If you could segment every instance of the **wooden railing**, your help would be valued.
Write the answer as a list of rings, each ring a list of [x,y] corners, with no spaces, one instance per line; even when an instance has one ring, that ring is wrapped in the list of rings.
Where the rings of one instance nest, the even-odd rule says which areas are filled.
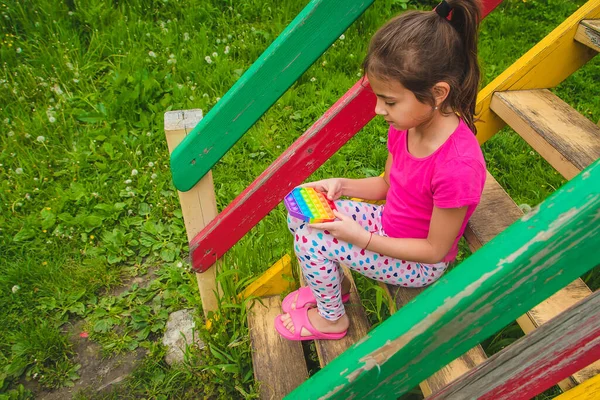
[[[280,36],[230,90],[217,105],[183,140],[171,154],[171,167],[176,188],[184,191],[193,187],[250,127],[330,44],[345,28],[365,10],[372,1],[323,0],[311,2]],[[290,190],[308,177],[375,116],[374,110],[375,100],[367,80],[362,78],[224,210],[190,242],[192,265],[196,271],[204,272],[211,266],[279,203]],[[489,14],[502,0],[485,0],[482,16]],[[318,26],[320,22],[325,27],[316,33],[305,28]],[[307,50],[306,42],[321,44]],[[344,16],[338,20],[333,17],[339,14]],[[295,49],[291,55],[289,48]]]

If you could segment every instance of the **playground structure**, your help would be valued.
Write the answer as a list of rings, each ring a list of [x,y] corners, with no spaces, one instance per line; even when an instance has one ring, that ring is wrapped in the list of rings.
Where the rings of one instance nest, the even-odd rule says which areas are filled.
[[[290,256],[285,256],[240,295],[262,297],[262,305],[256,302],[249,315],[255,377],[261,384],[261,398],[271,398],[396,398],[419,384],[425,396],[432,399],[465,399],[469,398],[512,399],[529,398],[558,383],[565,392],[560,399],[600,398],[600,327],[599,298],[578,277],[600,263],[600,129],[549,91],[600,52],[600,0],[590,0],[478,94],[478,140],[484,143],[507,123],[569,181],[526,217],[489,173],[481,203],[464,234],[474,254],[428,289],[388,287],[393,309],[399,310],[377,328],[371,331],[354,286],[347,311],[352,324],[344,340],[315,342],[322,369],[309,379],[301,344],[281,339],[273,328],[273,320],[281,310],[280,294],[290,286],[281,275],[291,275]],[[223,254],[358,131],[374,117],[375,98],[364,79],[358,82],[218,216],[210,168],[373,1],[313,0],[202,120],[197,110],[175,111],[165,114],[165,130],[172,157],[173,180],[178,188],[194,266],[197,271],[204,312],[216,310],[216,268],[210,268]],[[488,360],[479,343],[515,319],[527,335]],[[484,15],[490,13],[501,0],[485,0]]]

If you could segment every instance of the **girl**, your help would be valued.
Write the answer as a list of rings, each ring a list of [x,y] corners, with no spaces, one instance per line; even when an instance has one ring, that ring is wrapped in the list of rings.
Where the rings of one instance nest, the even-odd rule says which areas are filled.
[[[480,74],[477,59],[477,29],[480,18],[480,9],[477,0],[443,0],[433,12],[411,11],[392,19],[374,35],[362,66],[377,100],[375,110],[390,125],[388,133],[388,155],[384,176],[361,179],[333,178],[305,184],[326,194],[337,205],[336,222],[308,224],[288,215],[288,225],[295,238],[294,248],[308,286],[293,292],[284,299],[282,306],[285,313],[275,319],[276,330],[289,340],[338,339],[346,334],[349,324],[343,304],[348,298],[349,284],[344,282],[340,263],[370,278],[390,284],[411,287],[423,287],[436,281],[456,256],[458,242],[481,197],[485,181],[486,171],[484,159],[475,136],[474,112]],[[342,196],[387,200],[384,206],[339,199]]]

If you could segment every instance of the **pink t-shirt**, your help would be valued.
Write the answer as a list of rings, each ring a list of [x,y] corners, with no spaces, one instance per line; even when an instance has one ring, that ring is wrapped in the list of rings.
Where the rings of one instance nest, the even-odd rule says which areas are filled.
[[[467,223],[479,202],[483,191],[486,175],[486,167],[480,146],[473,133],[461,119],[456,131],[435,152],[425,158],[417,158],[409,153],[407,145],[407,131],[398,131],[391,126],[388,133],[388,148],[393,157],[390,179],[390,185],[382,217],[383,229],[388,236],[398,238],[427,238],[434,206],[441,208],[456,208],[468,206],[466,217],[451,249],[443,261],[449,262],[455,259],[458,249],[458,242],[463,233]]]

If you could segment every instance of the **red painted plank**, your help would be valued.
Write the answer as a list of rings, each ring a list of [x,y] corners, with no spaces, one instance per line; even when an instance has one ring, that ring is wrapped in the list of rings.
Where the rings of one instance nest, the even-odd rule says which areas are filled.
[[[279,203],[290,190],[301,183],[326,161],[359,130],[374,117],[375,99],[366,78],[357,83],[290,147],[206,227],[196,236],[190,244],[192,263],[195,270],[203,272],[228,250]]]
[[[571,307],[534,331],[504,349],[428,398],[432,400],[450,400],[456,398],[477,398],[481,400],[496,400],[529,399],[539,394],[585,367],[600,359],[600,314],[596,312],[600,302],[600,292],[596,292]]]
[[[482,18],[484,18],[500,4],[504,0],[485,0],[483,1],[482,14]]]
[[[480,400],[494,400],[522,398],[527,399],[532,398],[591,364],[600,359],[600,342],[598,338],[600,335],[600,331],[596,330],[592,335],[586,337],[560,352],[553,353],[552,356],[538,363],[534,364],[520,376],[510,380],[480,398]],[[558,363],[561,368],[556,368]]]
[[[310,128],[207,226],[190,243],[192,266],[197,272],[204,272],[274,208],[292,188],[301,183],[374,117],[375,98],[367,81],[361,79]],[[488,14],[503,0],[483,0],[482,18]]]

